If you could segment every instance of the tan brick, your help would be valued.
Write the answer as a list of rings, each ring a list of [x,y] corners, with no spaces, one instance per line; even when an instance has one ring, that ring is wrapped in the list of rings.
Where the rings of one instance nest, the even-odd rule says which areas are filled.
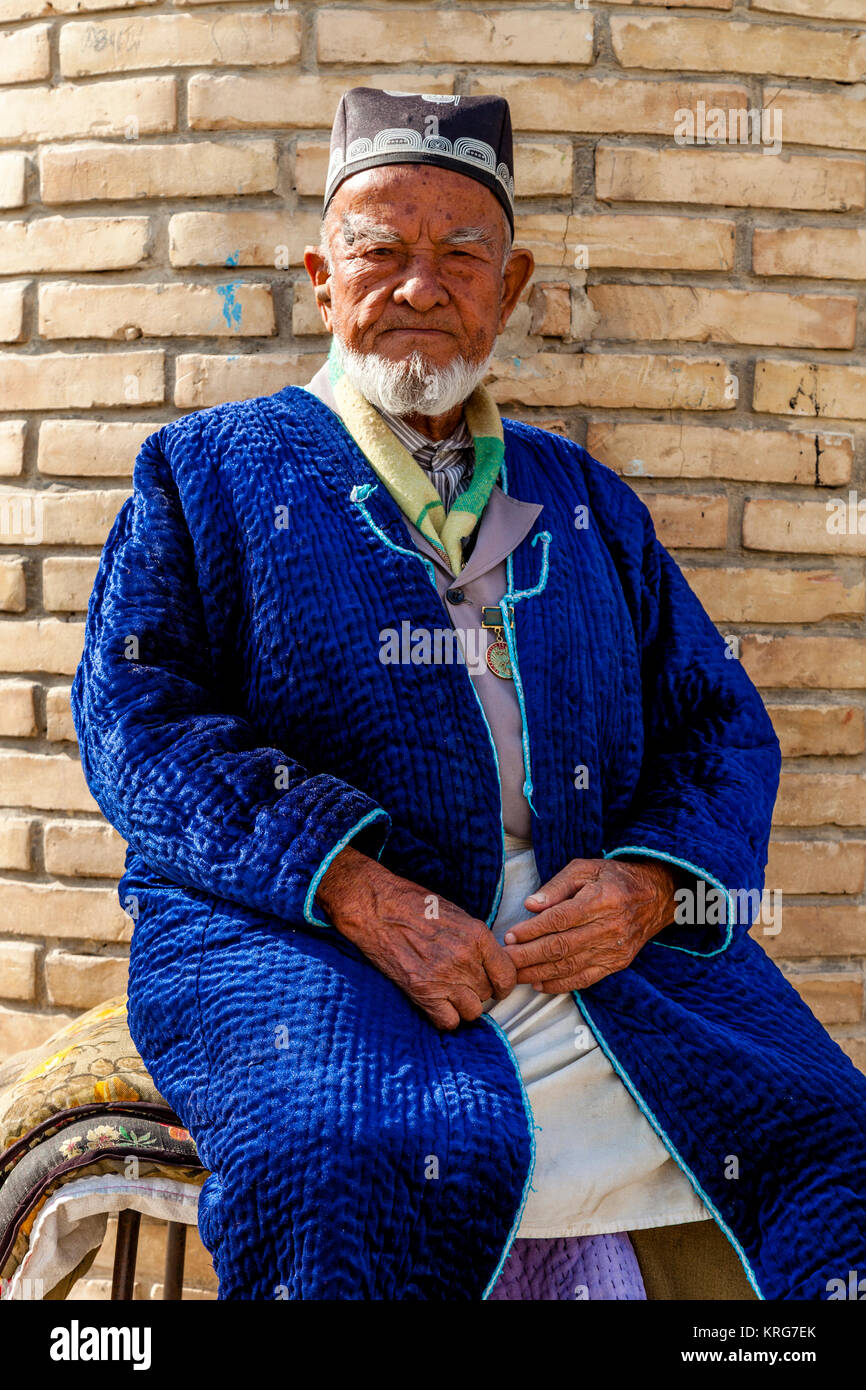
[[[45,962],[45,976],[49,1004],[81,1009],[95,1008],[107,999],[126,991],[129,969],[128,957],[120,957],[77,954],[59,949],[48,952]]]
[[[797,570],[783,569],[776,565],[771,568],[721,568],[714,566],[684,570],[685,577],[714,622],[744,623],[765,622],[817,622],[827,618],[862,617],[866,611],[866,583],[861,579],[857,584],[847,585],[836,571]]]
[[[344,74],[333,76],[308,73],[297,74],[227,75],[194,74],[188,81],[188,121],[191,129],[287,128],[310,129],[330,128],[340,99],[347,85],[416,92],[449,93],[453,92],[453,78],[394,72],[354,73],[349,81]]]
[[[866,730],[864,726],[864,712],[862,708],[848,705],[768,705],[767,709],[780,742],[782,753],[784,757],[851,755],[863,752],[866,747]]]
[[[804,636],[789,633],[782,636],[749,633],[741,638],[741,658],[749,675],[758,687],[859,689],[866,687],[866,648],[861,639],[827,636]]]
[[[294,186],[299,195],[323,197],[330,154],[329,142],[322,140],[310,140],[301,138],[296,142],[294,158]]]
[[[311,336],[322,335],[327,332],[309,280],[305,279],[295,283],[292,308],[292,336]]]
[[[55,281],[39,286],[38,305],[38,331],[45,339],[72,338],[99,338],[123,341],[141,337],[182,336],[196,337],[247,336],[271,336],[277,331],[270,285],[260,284],[241,284],[235,281],[211,285],[164,283],[97,285]]]
[[[865,75],[866,52],[856,33],[834,30],[819,30],[790,25],[751,23],[728,19],[633,16],[611,16],[611,37],[616,58],[624,67],[669,70],[673,60],[681,70],[704,72],[768,73],[855,83]]]
[[[866,504],[859,511],[857,500],[851,501],[843,495],[820,502],[791,502],[766,498],[747,501],[744,508],[743,531],[743,545],[748,549],[863,556],[866,552]]]
[[[866,780],[860,774],[812,773],[782,773],[779,795],[774,812],[774,823],[781,826],[801,826],[834,825],[860,827],[866,824]]]
[[[0,0],[0,22],[4,22],[48,16],[52,17],[57,14],[76,13],[106,9],[117,9],[145,4],[155,3],[155,0]]]
[[[753,233],[752,262],[755,273],[762,276],[779,275],[851,280],[866,279],[866,228],[786,227],[782,228],[756,228]]]
[[[57,742],[65,741],[77,742],[77,736],[73,724],[70,703],[70,687],[51,687],[46,692],[46,736],[49,740]]]
[[[0,868],[25,871],[30,869],[32,860],[31,848],[33,820],[9,815],[0,817]]]
[[[818,19],[863,21],[862,0],[751,0],[751,7],[756,10]],[[614,4],[620,0],[612,0]]]
[[[248,399],[273,393],[289,385],[304,386],[325,361],[324,354],[257,353],[240,356],[210,356],[198,354],[180,355],[176,362],[175,404],[185,409],[199,409],[227,401]]]
[[[0,930],[10,935],[43,936],[56,939],[77,939],[113,942],[128,941],[131,934],[131,919],[122,908],[115,888],[90,888],[0,880]]]
[[[43,606],[51,612],[86,612],[98,565],[98,559],[94,557],[53,556],[44,558],[42,565],[43,587]]]
[[[519,197],[524,198],[553,195],[569,195],[573,186],[572,161],[572,148],[570,143],[535,142],[521,139],[514,151],[514,165],[515,191]]]
[[[863,994],[863,981],[862,976],[844,973],[807,975],[791,972],[788,976],[790,982],[801,996],[806,1004],[823,1024],[860,1022],[862,1016]]]
[[[653,493],[643,495],[643,499],[649,510],[659,539],[664,546],[675,548],[717,548],[726,545],[728,520],[728,502],[726,497]]]
[[[770,842],[766,884],[787,894],[858,894],[863,891],[866,872],[866,844],[862,841],[786,841],[774,840]],[[806,954],[846,954],[850,951],[866,954],[866,909],[847,906],[815,909],[810,907],[783,906],[783,930],[779,935],[783,955],[800,954],[792,948],[798,930],[805,930],[805,939],[810,944]],[[853,946],[844,929],[858,919],[857,934],[859,939]]]
[[[26,437],[26,420],[21,419],[0,421],[0,477],[20,476],[23,470],[24,449]]]
[[[36,968],[40,950],[34,943],[14,942],[0,942],[0,996],[8,999],[21,1000],[30,1000],[35,997],[36,987]]]
[[[606,213],[569,216],[567,220],[567,243],[563,248],[563,258],[554,264],[571,265],[576,263],[575,248],[586,248],[580,253],[586,268],[594,270],[608,268],[711,270],[730,269],[733,265],[736,225],[731,219],[684,217],[663,215],[655,216]]]
[[[20,514],[22,519],[17,533],[7,526],[0,537],[0,543],[20,545],[61,544],[102,545],[117,512],[128,494],[120,488],[88,491],[77,489],[64,492],[28,491],[17,489],[14,496],[26,503]],[[0,492],[0,505],[5,497]]]
[[[236,196],[277,190],[277,142],[270,140],[228,141],[201,141],[180,144],[148,145],[93,143],[64,146],[44,146],[39,154],[42,201],[47,204],[95,200]]]
[[[39,1045],[73,1020],[74,1015],[66,1013],[36,1013],[28,1010],[0,1008],[0,1061],[5,1061],[19,1052],[25,1052]]]
[[[839,1036],[835,1038],[840,1047],[861,1072],[866,1072],[866,1038],[854,1036]]]
[[[0,260],[6,273],[82,271],[124,269],[142,264],[147,258],[149,220],[145,217],[88,217],[68,218],[58,217],[35,218],[32,222],[19,221],[0,223]]]
[[[30,143],[75,138],[123,137],[132,139],[145,134],[161,134],[174,130],[176,125],[176,95],[174,78],[166,76],[149,76],[99,83],[74,84],[7,91],[0,107],[0,141]]]
[[[626,423],[589,422],[586,447],[591,454],[627,477],[726,478],[731,480],[833,485],[849,481],[855,452],[852,436],[807,433],[790,430],[657,424],[645,421]]]
[[[0,379],[0,409],[8,408],[37,410],[161,404],[164,398],[164,353],[156,350],[104,353],[43,353],[27,356],[1,355],[2,375]]]
[[[20,340],[23,335],[25,292],[29,282],[23,281],[8,281],[0,283],[0,342],[12,342]]]
[[[862,210],[866,204],[866,163],[847,158],[800,155],[775,156],[756,152],[628,147],[599,145],[596,152],[596,195],[601,201],[715,203],[726,206],[839,211]]]
[[[128,477],[132,475],[135,458],[144,440],[161,427],[160,422],[105,422],[71,419],[41,422],[39,433],[37,467],[40,473],[55,476],[79,476]]]
[[[587,296],[599,316],[591,335],[595,339],[708,342],[712,341],[789,346],[813,346],[823,348],[853,348],[856,330],[857,302],[855,297],[714,289],[699,286],[596,284],[588,287]]]
[[[513,125],[521,131],[561,133],[566,132],[608,135],[615,133],[673,135],[678,121],[677,112],[694,107],[698,100],[727,109],[749,105],[748,89],[742,85],[709,83],[692,81],[656,81],[625,77],[556,76],[496,74],[475,78],[471,83],[472,95],[500,95],[508,99]]]
[[[24,612],[26,608],[26,580],[24,564],[20,559],[0,558],[0,611],[9,612]]]
[[[651,354],[539,353],[526,359],[496,358],[491,364],[492,381],[487,384],[498,403],[549,406],[629,407],[652,409],[721,410],[735,405],[732,373],[722,360]]]
[[[305,246],[318,243],[320,218],[314,213],[290,214],[284,211],[261,211],[251,212],[187,212],[174,215],[169,222],[169,251],[171,264],[175,266],[263,266],[280,268],[302,264]]]
[[[568,217],[563,213],[538,213],[534,214],[517,214],[514,245],[528,248],[532,252],[537,268],[551,267],[560,268],[571,268],[575,255],[575,250],[570,244],[568,238]]]
[[[716,10],[728,10],[732,8],[733,0],[604,0],[608,4],[630,4],[637,3],[643,5],[670,8],[686,5],[690,8],[708,8]]]
[[[590,12],[518,8],[503,10],[486,9],[484,13],[426,10],[420,23],[418,9],[390,6],[384,11],[324,7],[316,10],[317,56],[321,63],[430,63],[474,63],[589,64],[593,59],[593,20]]]
[[[829,362],[808,363],[786,360],[763,360],[756,363],[753,405],[754,410],[777,414],[808,415],[819,418],[866,419],[866,366],[840,364]]]
[[[26,681],[2,680],[0,684],[0,735],[8,737],[28,737],[36,734],[38,730],[35,706],[35,698],[36,685],[32,682]]]
[[[563,337],[569,336],[571,323],[571,304],[570,287],[567,282],[537,281],[531,291],[530,297],[531,317],[530,332],[537,335]]]
[[[27,159],[24,154],[16,152],[0,153],[0,210],[21,207],[25,202]]]
[[[102,877],[119,879],[124,869],[126,843],[112,826],[89,821],[64,820],[46,823],[44,831],[44,845],[45,865],[48,872],[57,876]]]
[[[8,84],[33,81],[49,77],[50,73],[49,36],[50,24],[35,24],[25,28],[0,34],[0,84]]]
[[[273,66],[295,62],[300,54],[300,20],[297,12],[288,11],[258,13],[247,10],[239,13],[224,13],[217,16],[179,15],[160,15],[63,24],[59,38],[60,73],[68,77],[162,67],[169,53],[172,67]]]
[[[768,86],[764,92],[764,103],[767,108],[781,113],[783,137],[787,144],[801,144],[853,150],[866,149],[866,109],[860,90],[856,89],[853,94],[843,93],[831,94]],[[804,30],[804,35],[815,31]]]
[[[82,652],[84,629],[84,623],[67,623],[51,618],[0,622],[0,669],[8,671],[42,671],[63,674],[73,674]]]

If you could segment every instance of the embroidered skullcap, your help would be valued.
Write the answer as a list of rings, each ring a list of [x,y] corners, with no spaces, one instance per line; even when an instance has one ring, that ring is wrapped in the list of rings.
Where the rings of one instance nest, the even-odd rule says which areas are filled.
[[[514,192],[512,130],[508,103],[503,97],[423,94],[359,87],[347,90],[341,97],[332,128],[323,213],[341,182],[360,170],[391,163],[427,163],[449,168],[475,179],[490,189],[502,204],[514,234]]]

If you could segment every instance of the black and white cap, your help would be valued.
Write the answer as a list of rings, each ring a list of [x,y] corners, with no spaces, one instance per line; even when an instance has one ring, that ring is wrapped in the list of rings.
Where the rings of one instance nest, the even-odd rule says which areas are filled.
[[[404,162],[436,164],[467,175],[488,186],[502,204],[514,234],[514,193],[512,133],[509,106],[503,97],[423,94],[358,87],[347,90],[342,96],[333,122],[323,213],[341,182],[356,172],[379,165]]]

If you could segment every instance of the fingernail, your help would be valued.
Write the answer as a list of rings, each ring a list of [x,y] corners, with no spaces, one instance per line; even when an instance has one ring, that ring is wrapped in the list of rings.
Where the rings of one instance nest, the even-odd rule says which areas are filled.
[[[528,902],[533,901],[543,903],[547,901],[546,893],[541,892],[536,892],[529,895],[525,901]]]
[[[509,944],[513,944],[516,940],[515,936],[513,932],[507,932],[504,937],[504,941]]]

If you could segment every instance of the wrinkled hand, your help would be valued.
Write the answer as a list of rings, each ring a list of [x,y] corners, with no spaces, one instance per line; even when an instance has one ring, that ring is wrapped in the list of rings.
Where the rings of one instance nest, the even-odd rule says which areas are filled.
[[[479,1018],[485,1000],[505,998],[517,982],[516,968],[485,922],[475,919],[443,897],[431,895],[428,890],[393,873],[374,860],[348,846],[335,857],[319,884],[317,898],[338,930],[349,939],[441,1029],[454,1030],[461,1021]],[[429,916],[431,900],[438,915]]]
[[[503,941],[516,968],[518,983],[530,983],[544,993],[562,993],[585,988],[628,966],[648,940],[673,920],[675,909],[674,893],[681,880],[679,875],[662,861],[587,860],[575,859],[524,901],[533,916],[510,927]]]

